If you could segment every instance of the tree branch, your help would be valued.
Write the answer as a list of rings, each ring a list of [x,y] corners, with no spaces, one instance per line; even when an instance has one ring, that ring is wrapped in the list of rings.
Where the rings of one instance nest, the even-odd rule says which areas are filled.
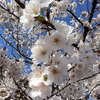
[[[86,37],[89,31],[89,27],[85,26],[83,26],[83,24],[76,16],[73,12],[68,9],[66,10],[72,15],[73,15],[74,18],[82,25],[84,29],[83,38],[83,42],[85,42]],[[91,11],[88,21],[90,23],[91,23],[95,9],[96,8],[97,0],[95,0],[92,2],[92,6]]]
[[[93,87],[89,93],[89,97],[91,93],[96,87],[100,86],[100,84],[97,84],[97,85]]]
[[[72,15],[73,15],[73,16],[83,27],[83,24],[77,17],[71,10],[67,9],[68,12]]]
[[[18,89],[22,91],[23,93],[23,90],[18,84],[14,78],[13,79],[13,80]],[[27,97],[31,100],[34,100],[29,96]]]
[[[94,0],[92,3],[91,14],[90,12],[89,20],[88,18],[89,23],[91,23],[95,9],[96,8],[97,0]]]
[[[10,14],[17,18],[19,21],[20,18],[13,13],[8,10],[10,9],[7,9],[0,5],[0,7],[6,11]]]
[[[23,10],[25,7],[25,5],[21,2],[19,1],[21,0],[15,0],[15,1]]]
[[[89,28],[85,26],[83,26],[83,24],[77,17],[73,12],[68,9],[66,10],[72,15],[73,15],[74,18],[82,25],[84,29],[83,38],[83,42],[85,42],[85,39],[89,30]]]
[[[53,94],[49,97],[47,97],[47,100],[49,100],[49,98],[50,98],[57,94],[63,90],[67,87],[71,85],[72,84],[68,84],[66,85],[61,89],[55,93]]]
[[[97,73],[96,73],[92,75],[81,79],[77,81],[77,82],[85,80],[93,77],[99,74],[100,74],[100,72],[99,72]]]
[[[67,84],[61,89],[55,93],[53,94],[49,97],[46,98],[49,100],[49,98],[50,98],[57,94],[63,90],[67,87],[71,85],[69,82],[68,84]],[[100,72],[96,73],[90,76],[77,80],[76,82],[79,82],[93,77],[99,74],[100,74]]]
[[[10,43],[0,34],[0,37],[8,44],[17,51],[18,51],[19,54],[23,56],[23,57],[28,59],[31,60],[32,60],[32,59],[28,57],[23,54],[18,50]]]
[[[91,12],[89,17],[88,22],[91,23],[95,9],[96,8],[97,0],[94,0],[92,3],[92,5]],[[85,30],[83,34],[83,42],[85,42],[86,37],[89,31],[89,27],[84,27]]]

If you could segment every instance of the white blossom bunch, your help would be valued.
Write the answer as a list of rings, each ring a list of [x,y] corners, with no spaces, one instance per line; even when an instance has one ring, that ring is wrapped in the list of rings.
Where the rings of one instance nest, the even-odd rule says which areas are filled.
[[[100,1],[98,0],[0,0],[0,100],[89,100],[87,99],[100,100]]]

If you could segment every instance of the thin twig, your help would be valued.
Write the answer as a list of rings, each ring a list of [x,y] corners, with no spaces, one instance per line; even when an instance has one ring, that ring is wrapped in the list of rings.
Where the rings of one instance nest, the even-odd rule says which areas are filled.
[[[68,84],[67,84],[61,89],[55,93],[53,94],[49,97],[47,97],[48,100],[52,97],[57,94],[63,90],[67,87],[71,85],[69,82]],[[100,72],[99,72],[97,73],[96,73],[90,76],[77,80],[77,82],[79,82],[84,80],[89,79],[99,74],[100,74]]]
[[[68,12],[72,15],[73,15],[73,16],[83,27],[83,24],[77,17],[71,10],[67,9]]]
[[[0,7],[6,11],[10,14],[17,18],[19,21],[20,18],[13,13],[9,11],[11,10],[7,9],[0,5]]]
[[[31,60],[32,60],[32,59],[26,56],[16,49],[11,43],[9,43],[0,33],[0,37],[4,40],[6,40],[4,41],[8,44],[17,51],[18,51],[18,53],[22,55],[23,57],[28,59]]]
[[[13,80],[18,89],[20,89],[23,93],[23,89],[19,86],[14,78],[13,79]],[[34,100],[29,96],[28,94],[28,98],[32,100]]]

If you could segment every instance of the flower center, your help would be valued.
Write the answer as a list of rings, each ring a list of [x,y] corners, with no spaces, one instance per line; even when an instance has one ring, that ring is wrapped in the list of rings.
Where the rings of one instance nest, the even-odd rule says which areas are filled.
[[[61,63],[59,61],[55,61],[57,62],[55,63],[59,65]]]
[[[37,77],[41,77],[41,75],[38,71],[36,74]]]
[[[46,51],[41,51],[41,55],[43,55],[43,57],[46,53]]]
[[[58,73],[56,69],[53,69],[52,72],[54,75]]]
[[[54,41],[57,45],[60,41],[58,38],[55,38]]]
[[[81,65],[79,63],[78,68],[81,68]]]
[[[4,97],[8,95],[7,94],[6,89],[5,91],[4,89],[0,91],[0,96]]]
[[[33,9],[32,11],[35,15],[38,14],[37,10]]]

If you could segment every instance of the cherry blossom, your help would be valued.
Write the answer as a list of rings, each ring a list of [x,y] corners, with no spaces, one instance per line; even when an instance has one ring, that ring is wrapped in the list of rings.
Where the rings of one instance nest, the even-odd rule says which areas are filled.
[[[87,100],[91,98],[95,100],[100,99],[100,4],[99,0],[9,0],[0,0],[0,100],[8,99],[11,100],[45,100]]]

